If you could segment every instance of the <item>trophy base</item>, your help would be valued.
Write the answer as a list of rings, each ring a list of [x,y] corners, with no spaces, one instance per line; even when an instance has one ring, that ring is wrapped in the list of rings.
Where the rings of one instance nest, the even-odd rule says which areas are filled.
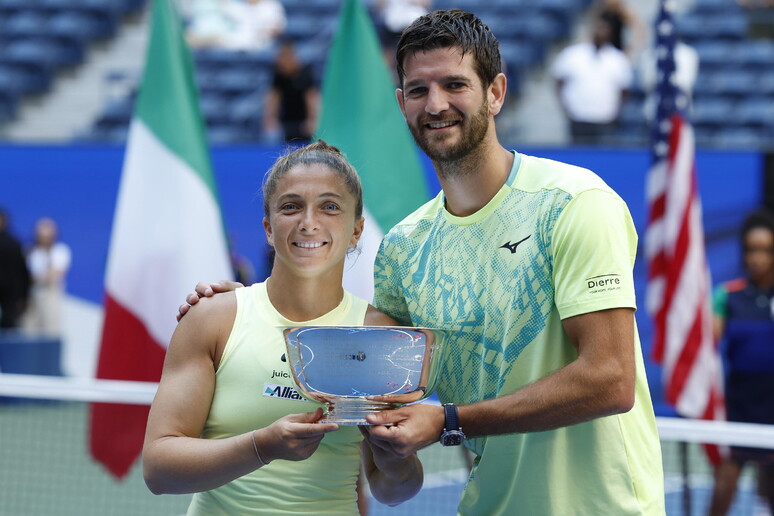
[[[338,398],[329,403],[327,412],[319,422],[332,423],[347,426],[361,425],[368,426],[373,425],[366,421],[365,417],[369,414],[400,407],[403,404],[369,400],[362,398]]]

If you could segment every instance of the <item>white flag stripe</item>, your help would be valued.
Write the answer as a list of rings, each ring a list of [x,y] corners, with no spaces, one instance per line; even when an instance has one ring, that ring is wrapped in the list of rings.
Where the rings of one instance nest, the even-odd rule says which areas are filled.
[[[682,273],[679,277],[672,300],[673,308],[667,315],[667,338],[669,342],[685,342],[693,324],[697,312],[709,295],[704,285],[696,282],[696,278],[702,277],[705,273],[706,268],[703,245],[696,238],[700,236],[695,234],[689,235],[690,239]],[[683,347],[673,346],[667,348],[664,361],[667,369],[671,370]],[[691,218],[695,219],[696,203],[693,204]]]
[[[195,171],[160,142],[141,120],[135,118],[132,123],[111,240],[106,281],[107,291],[117,302],[143,322],[153,338],[166,347],[176,325],[174,315],[178,306],[198,281],[222,279],[224,272],[230,271],[229,258],[220,242],[213,246],[211,236],[224,234],[219,208],[211,192]],[[182,257],[197,256],[197,265]]]
[[[678,173],[673,173],[670,182],[666,205],[666,212],[664,216],[664,238],[664,247],[670,255],[674,253],[674,248],[678,241],[683,221],[683,215],[686,211],[688,204],[692,202],[691,185],[692,174]],[[694,151],[692,133],[688,128],[688,124],[683,124],[680,136],[680,144],[676,153],[673,166],[673,171],[691,170],[693,166],[693,155]]]
[[[370,302],[373,300],[374,292],[373,277],[374,263],[384,232],[365,206],[363,212],[365,220],[364,230],[359,242],[357,251],[350,252],[347,256],[344,270],[343,285],[346,290]]]

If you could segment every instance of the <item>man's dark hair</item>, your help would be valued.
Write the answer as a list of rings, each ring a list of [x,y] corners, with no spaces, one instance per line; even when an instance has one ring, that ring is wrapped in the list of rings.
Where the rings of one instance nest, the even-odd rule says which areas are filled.
[[[471,53],[474,59],[475,70],[485,88],[492,84],[493,80],[502,70],[502,65],[498,42],[491,30],[474,14],[458,9],[435,11],[420,17],[404,30],[398,43],[396,57],[398,75],[401,86],[405,77],[404,61],[408,55],[418,52],[429,51],[443,48],[460,47],[463,56],[467,53]]]

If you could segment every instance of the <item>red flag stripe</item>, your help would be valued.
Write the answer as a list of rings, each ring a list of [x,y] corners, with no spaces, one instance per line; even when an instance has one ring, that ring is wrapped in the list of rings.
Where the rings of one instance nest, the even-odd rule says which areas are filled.
[[[97,374],[97,378],[156,382],[160,380],[165,351],[161,344],[155,341],[140,320],[118,303],[108,294],[105,301],[105,318]],[[118,478],[125,476],[141,452],[149,410],[149,406],[120,405],[97,403],[91,405],[90,418],[90,449],[93,456]]]

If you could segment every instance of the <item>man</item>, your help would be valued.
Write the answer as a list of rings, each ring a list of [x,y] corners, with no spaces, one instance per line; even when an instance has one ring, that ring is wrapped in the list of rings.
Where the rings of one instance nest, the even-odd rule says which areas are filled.
[[[270,135],[281,134],[285,142],[308,142],[311,138],[317,123],[317,116],[319,105],[319,91],[315,83],[315,77],[310,67],[301,63],[291,40],[285,40],[279,47],[273,73],[272,86],[267,95],[264,110],[264,132]]]
[[[445,446],[463,443],[477,455],[458,510],[461,515],[664,515],[663,477],[659,442],[633,315],[635,305],[632,273],[637,238],[625,203],[589,170],[508,151],[498,142],[494,120],[507,94],[497,40],[477,16],[458,10],[433,12],[420,18],[405,30],[398,45],[397,59],[400,84],[397,100],[417,143],[431,159],[444,191],[391,230],[383,241],[376,263],[375,306],[404,324],[447,328],[457,332],[443,352],[436,392],[445,406],[418,404],[369,416],[371,439],[405,455],[440,440]],[[213,287],[199,285],[200,294],[210,294]]]
[[[20,243],[9,231],[8,217],[5,211],[0,208],[0,329],[16,328],[20,322],[20,317],[26,306],[29,294],[31,280],[25,257]]]
[[[573,143],[580,144],[596,144],[605,143],[613,135],[623,103],[633,80],[632,66],[627,55],[612,44],[612,26],[610,20],[601,15],[594,19],[592,41],[579,42],[564,49],[557,56],[552,66],[552,74],[555,79],[560,103],[568,119]]]

